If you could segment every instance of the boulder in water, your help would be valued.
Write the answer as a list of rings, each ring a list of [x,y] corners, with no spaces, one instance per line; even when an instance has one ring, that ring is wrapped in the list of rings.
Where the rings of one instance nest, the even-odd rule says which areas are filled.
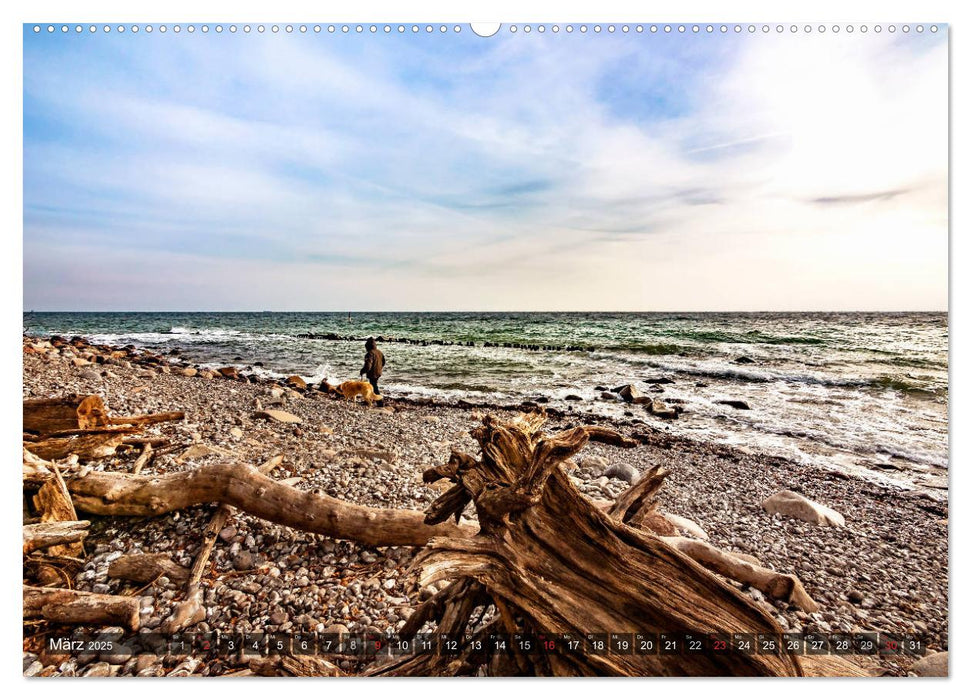
[[[643,380],[649,384],[659,385],[664,384],[671,384],[675,381],[667,377],[660,376],[658,377],[650,377]]]
[[[728,406],[740,410],[751,410],[751,408],[747,402],[740,400],[719,400],[714,403]]]
[[[660,418],[669,420],[676,419],[679,413],[677,409],[669,406],[659,399],[648,399],[647,410],[653,415]]]
[[[613,391],[618,394],[625,401],[629,403],[640,404],[649,403],[651,399],[643,395],[636,387],[631,384],[627,384],[616,388]]]

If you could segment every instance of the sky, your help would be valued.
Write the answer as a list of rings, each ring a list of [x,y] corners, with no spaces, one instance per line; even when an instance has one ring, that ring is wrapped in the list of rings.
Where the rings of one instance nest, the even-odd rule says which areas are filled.
[[[509,33],[483,39],[471,33],[312,34],[36,33],[24,27],[24,310],[601,310],[624,311],[946,310],[948,301],[948,55],[946,34],[651,34]]]

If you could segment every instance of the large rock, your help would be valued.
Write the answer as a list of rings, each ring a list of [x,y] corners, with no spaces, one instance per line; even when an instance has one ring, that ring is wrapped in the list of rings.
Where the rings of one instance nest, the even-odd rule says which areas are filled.
[[[615,388],[613,391],[618,394],[625,402],[637,404],[648,403],[652,400],[648,397],[644,396],[635,386],[629,384]]]
[[[728,406],[740,410],[750,410],[750,406],[747,402],[740,400],[719,400],[714,403]]]
[[[844,517],[834,510],[809,499],[802,495],[788,490],[783,490],[766,499],[762,504],[762,508],[771,514],[778,514],[799,519],[815,525],[841,527],[845,525]]]
[[[612,464],[604,472],[605,476],[622,480],[632,485],[638,476],[638,471],[634,468],[625,464]]]
[[[285,411],[273,409],[266,409],[261,411],[257,411],[253,417],[277,421],[277,422],[296,424],[303,422],[299,417]]]
[[[949,677],[948,664],[948,652],[944,651],[930,654],[920,659],[913,665],[912,669],[918,676],[925,677]]]
[[[653,415],[660,418],[669,420],[678,418],[678,410],[669,406],[664,402],[658,399],[648,399],[647,410]]]
[[[233,379],[239,379],[239,370],[235,367],[224,367],[217,369],[218,373],[225,377]]]

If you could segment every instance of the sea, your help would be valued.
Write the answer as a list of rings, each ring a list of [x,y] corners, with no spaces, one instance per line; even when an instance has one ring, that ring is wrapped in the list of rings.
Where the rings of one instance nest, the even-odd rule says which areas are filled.
[[[210,367],[236,365],[248,372],[269,377],[300,375],[311,382],[357,379],[367,337],[376,337],[387,361],[380,388],[387,397],[427,397],[446,404],[463,400],[500,405],[538,399],[596,417],[630,418],[629,413],[672,433],[777,456],[907,488],[931,488],[946,496],[948,457],[948,317],[946,313],[289,313],[96,313],[24,312],[24,334],[83,336],[96,343],[131,345],[162,353],[177,349],[182,357]],[[662,422],[637,407],[601,398],[602,391],[630,383],[654,397],[684,408],[679,420]],[[735,409],[719,401],[744,401],[750,409]]]

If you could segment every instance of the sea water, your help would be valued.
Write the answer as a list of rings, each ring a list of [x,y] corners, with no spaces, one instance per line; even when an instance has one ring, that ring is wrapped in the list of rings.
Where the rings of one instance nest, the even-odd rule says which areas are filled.
[[[948,459],[948,316],[941,313],[83,313],[24,313],[24,333],[40,335],[81,335],[97,343],[135,345],[163,353],[176,348],[187,359],[210,366],[236,365],[254,373],[277,378],[297,374],[308,380],[337,382],[358,377],[367,336],[408,339],[415,342],[378,342],[388,360],[380,385],[387,396],[431,397],[444,403],[466,400],[503,404],[539,398],[595,416],[623,417],[626,412],[669,431],[906,485],[946,482]],[[685,410],[678,420],[663,423],[636,406],[601,399],[602,388],[629,384]],[[751,409],[741,411],[718,402],[726,400],[744,401]],[[646,380],[671,380],[653,387]]]

